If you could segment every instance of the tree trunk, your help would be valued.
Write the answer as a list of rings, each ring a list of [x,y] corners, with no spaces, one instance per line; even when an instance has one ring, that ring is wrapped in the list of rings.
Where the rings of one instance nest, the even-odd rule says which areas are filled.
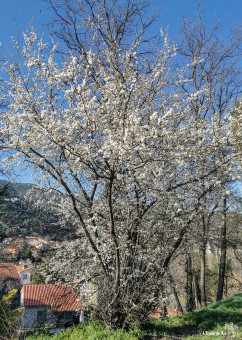
[[[162,286],[162,294],[161,292],[162,300],[162,304],[161,311],[162,317],[166,317],[168,316],[167,309],[166,301],[164,291]]]
[[[187,255],[186,264],[186,269],[185,269],[187,276],[185,292],[186,290],[186,311],[188,312],[193,310],[195,306],[194,299],[193,289],[192,278],[192,264],[191,255],[189,254]]]
[[[175,284],[173,277],[168,269],[168,273],[170,281],[172,288],[173,294],[175,298],[179,312],[181,312],[183,314],[184,312],[178,296],[178,295]]]
[[[222,217],[221,236],[221,253],[220,257],[219,274],[218,281],[217,296],[216,301],[218,301],[222,300],[223,294],[224,284],[225,272],[226,258],[227,242],[226,238],[227,230],[226,209],[226,196],[224,196],[222,200]]]
[[[177,304],[178,310],[180,312],[183,314],[184,312],[178,296],[175,286],[172,287],[174,296]]]
[[[207,305],[206,299],[206,295],[205,276],[206,256],[206,231],[205,216],[203,216],[202,219],[202,237],[200,249],[200,283],[201,301],[201,306],[204,307]]]
[[[196,309],[200,309],[201,307],[201,297],[199,284],[197,275],[193,275],[192,280],[193,284],[194,300],[194,304]]]

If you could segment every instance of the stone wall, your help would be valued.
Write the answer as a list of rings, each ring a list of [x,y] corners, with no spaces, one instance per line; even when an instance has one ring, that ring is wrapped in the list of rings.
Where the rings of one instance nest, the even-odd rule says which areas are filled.
[[[55,314],[51,311],[50,307],[46,306],[39,306],[35,307],[25,307],[23,313],[23,328],[33,328],[39,325],[44,323],[47,324],[51,324],[54,326],[56,325],[56,321]],[[39,311],[46,311],[46,321],[40,322],[38,324],[37,316]]]

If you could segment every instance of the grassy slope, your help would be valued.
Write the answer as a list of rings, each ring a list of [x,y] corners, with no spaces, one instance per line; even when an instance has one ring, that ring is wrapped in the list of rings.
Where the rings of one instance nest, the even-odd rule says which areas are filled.
[[[205,308],[193,313],[188,313],[185,317],[191,320],[191,322],[201,327],[201,328],[209,330],[212,329],[218,324],[221,326],[223,326],[228,323],[232,322],[237,325],[241,327],[242,325],[242,294],[237,294],[219,302],[212,304]]]
[[[242,330],[242,294],[237,294],[218,302],[210,305],[197,311],[187,313],[182,316],[164,320],[157,320],[152,323],[148,324],[146,331],[149,331],[154,334],[159,335],[167,336],[168,334],[187,339],[198,339],[202,337],[202,339],[218,339],[216,340],[225,339],[237,339],[242,338],[241,328]],[[194,336],[188,336],[192,334]]]
[[[218,340],[223,339],[238,339],[242,338],[241,327],[242,329],[242,294],[237,294],[220,302],[212,304],[198,311],[184,314],[182,317],[177,317],[169,319],[157,320],[151,322],[143,326],[141,331],[137,329],[129,332],[121,330],[113,331],[106,330],[104,327],[97,323],[92,323],[87,326],[83,325],[79,325],[78,327],[69,329],[53,339],[64,340],[68,339],[77,340],[100,340],[104,339],[111,340],[135,340],[144,338],[146,334],[153,334],[156,339],[193,339],[214,339]],[[42,335],[40,336],[32,336],[27,338],[27,340],[48,340],[52,337]]]

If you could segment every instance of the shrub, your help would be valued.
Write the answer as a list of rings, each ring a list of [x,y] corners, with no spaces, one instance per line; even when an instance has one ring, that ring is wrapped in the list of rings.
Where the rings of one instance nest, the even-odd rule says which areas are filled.
[[[13,308],[12,306],[14,298],[18,292],[17,289],[16,289],[9,291],[8,294],[4,295],[2,299],[0,301],[0,338],[4,338],[11,339],[15,337],[16,331],[17,326],[19,325],[21,321],[20,317],[22,310],[22,308]]]
[[[56,340],[72,339],[73,340],[137,340],[141,338],[142,334],[141,330],[137,329],[132,329],[128,331],[122,330],[124,329],[110,330],[103,325],[97,321],[93,320],[87,325],[81,324],[76,327],[72,327],[61,333],[57,336],[49,336],[42,334],[41,336],[35,335],[30,336],[25,340],[48,340],[53,338]]]

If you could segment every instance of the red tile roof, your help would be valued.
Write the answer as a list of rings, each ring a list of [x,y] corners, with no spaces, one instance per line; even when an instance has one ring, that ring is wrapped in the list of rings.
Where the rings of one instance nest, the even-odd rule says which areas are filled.
[[[0,263],[0,280],[2,281],[8,279],[19,279],[18,273],[17,271],[14,263]]]
[[[20,273],[27,270],[32,269],[36,268],[35,267],[31,265],[25,264],[18,264],[20,265],[16,265],[17,272]]]
[[[150,315],[150,317],[155,319],[157,318],[161,318],[162,316],[162,311],[160,307],[155,308],[154,310]],[[182,313],[178,311],[176,311],[169,307],[166,307],[167,313],[167,314],[169,317],[180,316],[182,315]]]
[[[41,243],[47,243],[45,244],[50,243],[49,241],[45,239],[39,238],[37,241]]]
[[[23,306],[25,307],[42,306],[46,305],[51,306],[52,311],[69,311],[84,310],[81,299],[79,294],[73,291],[69,288],[55,284],[37,284],[35,285],[23,285],[22,293],[23,295]]]

